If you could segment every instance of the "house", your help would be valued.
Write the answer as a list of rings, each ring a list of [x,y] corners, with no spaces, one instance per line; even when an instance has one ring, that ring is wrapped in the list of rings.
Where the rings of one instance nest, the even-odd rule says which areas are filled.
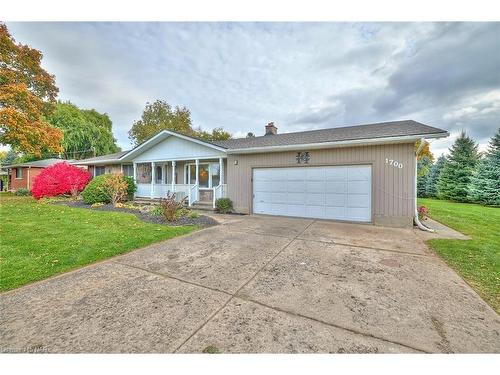
[[[23,189],[31,190],[36,177],[44,168],[64,161],[68,162],[72,162],[72,160],[67,160],[55,158],[46,159],[28,162],[20,163],[4,166],[3,168],[7,170],[8,176],[8,184],[9,190],[14,191],[22,188]]]
[[[162,198],[169,191],[187,198],[190,206],[199,202],[214,202],[219,197],[230,197],[237,212],[328,219],[392,226],[411,226],[415,212],[416,170],[415,141],[424,138],[441,138],[449,135],[446,131],[410,120],[279,134],[273,123],[266,125],[264,136],[209,142],[166,130],[162,131],[132,150],[78,161],[87,166],[94,176],[106,173],[121,172],[128,176],[133,176],[137,184],[136,198]]]

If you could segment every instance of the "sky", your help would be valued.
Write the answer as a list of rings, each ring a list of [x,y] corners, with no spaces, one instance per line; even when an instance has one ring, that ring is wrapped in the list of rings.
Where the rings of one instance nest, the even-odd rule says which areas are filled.
[[[273,120],[280,133],[406,119],[410,119],[450,131],[450,138],[431,141],[431,150],[437,155],[444,154],[463,129],[477,141],[481,150],[485,150],[489,139],[500,127],[500,23],[145,23],[10,23],[6,24],[15,39],[42,51],[44,68],[56,77],[60,100],[73,102],[80,107],[107,113],[113,122],[113,133],[122,149],[129,149],[131,145],[127,132],[141,115],[146,103],[161,99],[172,105],[186,106],[190,110],[194,126],[208,130],[221,126],[238,138],[249,132],[263,136],[265,124]]]

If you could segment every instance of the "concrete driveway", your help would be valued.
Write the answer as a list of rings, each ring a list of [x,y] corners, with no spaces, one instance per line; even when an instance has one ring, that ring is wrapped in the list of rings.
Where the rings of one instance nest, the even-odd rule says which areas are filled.
[[[161,243],[0,295],[0,339],[1,351],[86,352],[200,352],[210,346],[221,352],[329,352],[333,353],[414,352],[500,352],[500,318],[471,288],[424,245],[421,234],[417,231],[299,219],[255,216],[229,216],[224,224]]]

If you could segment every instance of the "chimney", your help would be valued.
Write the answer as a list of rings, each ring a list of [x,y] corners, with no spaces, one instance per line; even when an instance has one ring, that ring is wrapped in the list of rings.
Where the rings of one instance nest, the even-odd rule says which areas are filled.
[[[276,135],[277,133],[277,127],[275,127],[274,122],[269,122],[265,127],[265,135]]]

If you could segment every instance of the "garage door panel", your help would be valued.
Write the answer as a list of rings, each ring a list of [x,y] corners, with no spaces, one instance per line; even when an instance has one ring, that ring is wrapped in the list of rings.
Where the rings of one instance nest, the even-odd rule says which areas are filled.
[[[371,221],[370,213],[369,209],[365,208],[352,208],[352,207],[347,209],[347,215],[345,220],[358,221],[368,222]]]
[[[299,204],[295,205],[293,204],[289,204],[287,210],[287,216],[295,216],[302,217],[306,216],[306,212],[305,205],[303,204]]]
[[[345,207],[332,207],[329,206],[325,207],[325,219],[329,219],[346,220],[346,211]]]
[[[317,193],[310,193],[306,194],[306,205],[319,205],[324,206],[325,204],[325,194]]]
[[[344,194],[332,194],[330,193],[325,195],[325,206],[344,207],[346,204],[346,195]]]
[[[306,192],[306,188],[305,181],[287,181],[287,191],[290,192],[304,193]]]
[[[347,169],[344,167],[329,167],[331,168],[326,168],[325,173],[325,179],[328,181],[337,181],[341,182],[345,181],[347,172]]]
[[[254,193],[253,204],[253,211],[257,213],[278,215],[370,222],[371,218],[371,166],[332,166],[328,167],[257,168],[253,171],[253,189]]]
[[[314,205],[307,206],[306,204],[305,209],[306,213],[306,217],[317,218],[325,218],[325,207],[323,206],[312,206]]]
[[[345,181],[339,182],[327,181],[325,184],[325,191],[328,192],[342,193],[342,194],[347,192],[347,185]]]
[[[364,207],[364,208],[368,207],[370,202],[370,198],[369,195],[364,195],[358,194],[360,195],[349,195],[347,199],[347,207]]]
[[[325,190],[325,182],[323,181],[306,181],[306,191],[309,193],[323,193]]]
[[[305,173],[305,179],[308,181],[324,181],[325,179],[325,172],[324,168],[304,168],[306,172]]]
[[[288,203],[291,204],[304,205],[304,203],[306,200],[306,194],[304,193],[290,193],[289,191],[288,196]]]
[[[302,169],[290,168],[289,168],[287,172],[287,180],[290,181],[298,180],[299,181],[304,181],[305,179],[305,173]]]
[[[355,167],[350,167],[348,170],[348,180],[351,181],[366,181],[370,180],[371,176],[371,168],[367,166],[353,166]]]
[[[370,194],[371,189],[371,185],[364,183],[361,182],[363,181],[350,181],[347,183],[348,193],[351,194]]]

